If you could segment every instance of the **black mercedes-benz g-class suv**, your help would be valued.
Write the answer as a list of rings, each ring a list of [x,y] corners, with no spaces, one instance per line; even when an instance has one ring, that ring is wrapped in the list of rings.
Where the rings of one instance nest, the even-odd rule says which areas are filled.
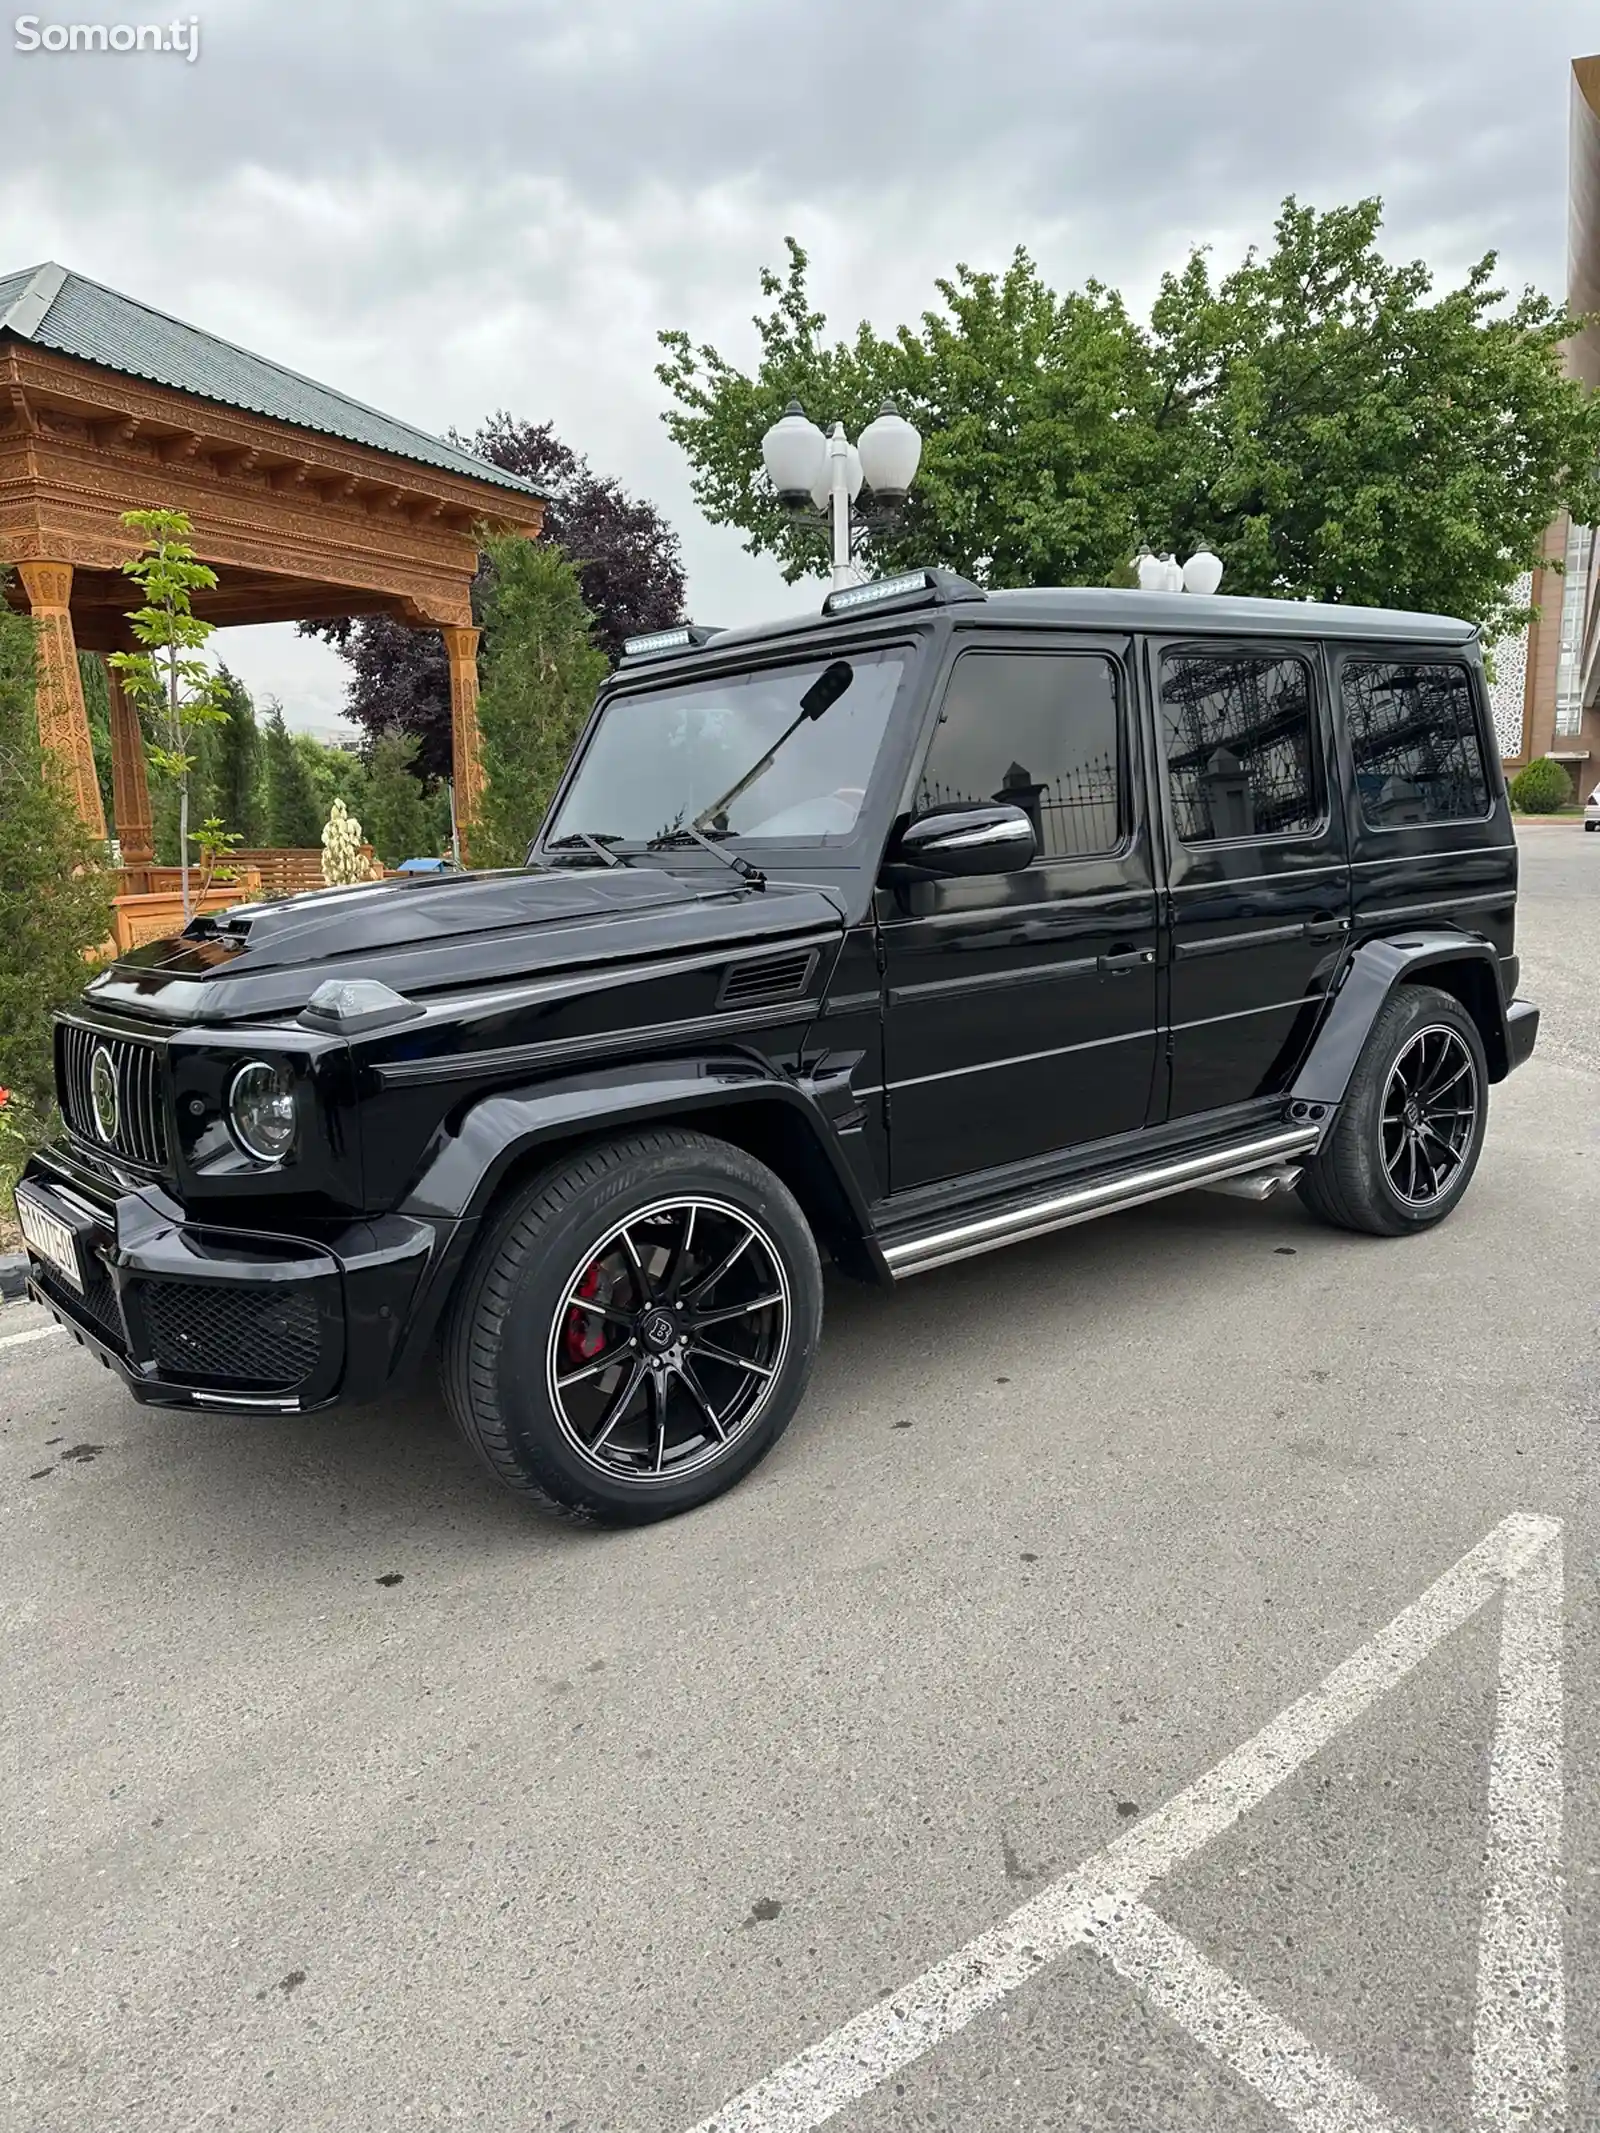
[[[286,1413],[370,1398],[437,1343],[452,1411],[493,1472],[514,1489],[611,1520],[645,1521],[705,1500],[750,1470],[801,1401],[821,1328],[821,1257],[882,1284],[1186,1188],[1224,1184],[1253,1198],[1292,1183],[1318,1217],[1388,1237],[1435,1224],[1461,1199],[1480,1154],[1489,1088],[1530,1053],[1538,1010],[1515,997],[1516,853],[1473,627],[1442,617],[1321,605],[1099,589],[984,592],[941,571],[916,572],[830,595],[820,614],[741,631],[677,630],[637,641],[599,699],[524,869],[338,890],[209,915],[103,971],[57,1031],[61,1134],[28,1165],[18,1196],[35,1294],[151,1403]]]

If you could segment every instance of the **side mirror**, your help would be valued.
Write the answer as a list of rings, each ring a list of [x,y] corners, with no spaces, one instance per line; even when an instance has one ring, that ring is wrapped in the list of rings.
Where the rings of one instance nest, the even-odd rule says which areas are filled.
[[[1008,804],[975,804],[942,808],[911,820],[891,843],[886,866],[897,874],[945,877],[985,876],[1023,871],[1037,859],[1037,841],[1032,821],[1020,807]]]

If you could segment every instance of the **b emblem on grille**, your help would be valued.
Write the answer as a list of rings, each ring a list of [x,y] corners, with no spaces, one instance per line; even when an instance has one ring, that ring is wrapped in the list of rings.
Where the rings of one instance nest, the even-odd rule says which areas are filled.
[[[95,1126],[102,1140],[109,1144],[115,1143],[120,1121],[120,1109],[118,1079],[114,1058],[106,1047],[101,1046],[94,1052],[90,1072],[90,1095]]]

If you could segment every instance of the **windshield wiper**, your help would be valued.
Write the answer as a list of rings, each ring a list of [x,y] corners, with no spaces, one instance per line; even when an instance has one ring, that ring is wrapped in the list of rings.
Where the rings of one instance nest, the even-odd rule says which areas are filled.
[[[757,763],[726,792],[696,815],[692,828],[701,832],[712,825],[717,817],[763,775],[781,749],[803,724],[820,718],[850,687],[854,677],[852,667],[845,660],[837,660],[827,666],[801,697],[799,713]]]
[[[575,831],[545,845],[545,852],[568,850],[581,846],[586,847],[595,854],[609,867],[625,866],[630,863],[625,856],[611,850],[609,845],[623,842],[621,838],[612,833],[593,834],[583,831]],[[530,844],[528,857],[531,861],[534,846]]]
[[[753,888],[764,889],[767,883],[766,874],[740,855],[725,852],[695,825],[682,825],[650,840],[647,849],[654,851],[670,849],[689,840],[708,851],[718,860],[735,871]]]

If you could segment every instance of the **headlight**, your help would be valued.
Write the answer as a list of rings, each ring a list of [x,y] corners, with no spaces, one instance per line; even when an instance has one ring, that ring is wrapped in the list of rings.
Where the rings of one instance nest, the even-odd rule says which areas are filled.
[[[245,1152],[260,1161],[280,1162],[293,1147],[296,1127],[296,1104],[291,1078],[283,1066],[257,1061],[242,1066],[233,1078],[228,1097],[228,1116],[231,1130]]]

